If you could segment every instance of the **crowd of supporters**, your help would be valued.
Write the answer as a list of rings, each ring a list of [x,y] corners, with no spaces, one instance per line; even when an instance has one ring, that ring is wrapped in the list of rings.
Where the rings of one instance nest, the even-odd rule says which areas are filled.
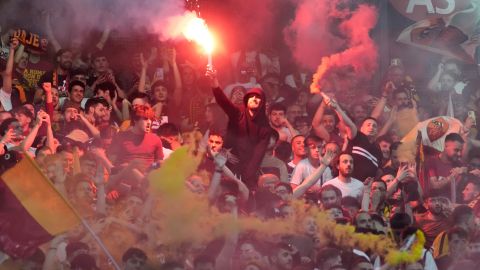
[[[149,44],[141,49],[129,48],[130,62],[119,67],[112,65],[116,56],[108,48],[109,30],[105,31],[96,45],[71,43],[68,47],[60,45],[51,29],[47,30],[51,54],[37,55],[15,37],[13,27],[1,33],[2,82],[0,90],[0,173],[7,171],[28,155],[33,158],[57,189],[92,226],[97,234],[118,230],[122,232],[107,237],[124,238],[120,254],[114,254],[124,269],[249,269],[339,269],[365,270],[372,269],[474,269],[480,258],[480,240],[477,228],[480,216],[480,137],[475,126],[480,106],[477,68],[449,59],[438,59],[438,70],[424,71],[431,80],[417,82],[399,58],[393,60],[380,85],[358,81],[353,71],[346,69],[333,71],[322,80],[322,94],[310,92],[311,72],[281,66],[281,55],[267,54],[254,46],[231,53],[228,66],[217,69],[194,63],[189,56],[195,53],[192,46],[176,46],[169,43]],[[197,151],[202,140],[207,141],[206,153],[196,172],[184,179],[185,188],[222,213],[231,213],[232,220],[250,217],[263,221],[287,219],[296,215],[297,204],[324,212],[325,217],[341,226],[350,224],[358,234],[385,236],[400,248],[419,230],[425,235],[425,243],[418,260],[390,266],[382,255],[358,246],[345,246],[319,241],[318,221],[307,214],[297,225],[298,229],[272,241],[241,231],[211,238],[198,246],[188,242],[178,243],[183,253],[167,253],[167,248],[151,229],[157,220],[168,216],[154,216],[153,194],[147,178],[150,171],[160,169],[174,152],[184,146]],[[113,269],[95,242],[81,227],[58,236],[38,249],[36,253],[24,258],[10,258],[5,254],[0,255],[0,269]]]

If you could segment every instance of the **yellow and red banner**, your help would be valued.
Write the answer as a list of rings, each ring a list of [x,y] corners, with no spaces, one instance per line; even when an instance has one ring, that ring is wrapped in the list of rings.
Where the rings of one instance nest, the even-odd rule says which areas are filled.
[[[56,189],[50,181],[41,171],[33,159],[25,155],[24,159],[14,167],[7,171],[1,176],[0,185],[0,250],[14,258],[27,257],[33,253],[38,246],[50,240],[54,236],[65,232],[77,225],[80,221],[79,217],[70,205]]]

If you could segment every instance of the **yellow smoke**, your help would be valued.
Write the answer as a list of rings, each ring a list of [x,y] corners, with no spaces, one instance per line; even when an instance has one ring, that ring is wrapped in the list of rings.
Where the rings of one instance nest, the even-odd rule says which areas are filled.
[[[297,201],[291,204],[295,209],[295,215],[291,217],[265,220],[250,216],[241,216],[236,220],[228,213],[221,213],[214,208],[210,206],[206,197],[193,194],[185,190],[185,179],[195,171],[202,157],[193,155],[187,148],[181,148],[170,155],[169,159],[165,161],[161,168],[149,175],[150,183],[157,195],[158,201],[152,213],[159,228],[157,236],[163,245],[168,246],[172,254],[184,252],[185,243],[193,245],[203,245],[219,237],[239,231],[252,233],[260,240],[272,241],[282,235],[295,233],[302,234],[303,220],[307,217],[313,217],[315,221],[318,235],[323,245],[332,244],[347,248],[357,248],[363,250],[370,250],[382,256],[393,255],[396,250],[394,242],[385,236],[354,233],[354,226],[340,225],[329,219],[326,213],[320,211],[316,208],[308,207],[301,201]],[[404,261],[396,255],[391,261],[397,264]]]

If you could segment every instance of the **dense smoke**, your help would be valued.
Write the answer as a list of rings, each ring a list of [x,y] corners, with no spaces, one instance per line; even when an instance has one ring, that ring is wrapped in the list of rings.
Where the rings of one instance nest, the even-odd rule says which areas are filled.
[[[11,27],[25,27],[44,34],[46,14],[50,14],[53,30],[60,40],[67,40],[73,36],[77,38],[82,38],[92,31],[103,31],[107,26],[116,30],[118,35],[123,35],[127,33],[145,33],[156,34],[162,39],[174,39],[179,37],[179,33],[172,31],[172,27],[164,27],[177,23],[171,20],[179,20],[186,14],[184,0],[166,0],[162,1],[148,0],[131,1],[127,0],[88,0],[80,1],[70,0],[62,1],[58,0],[36,1],[15,1],[11,0],[3,5],[4,23]],[[18,14],[26,14],[19,18]]]
[[[375,26],[377,19],[377,10],[372,6],[364,4],[357,5],[344,1],[300,0],[295,19],[285,30],[286,39],[293,52],[294,59],[302,66],[313,69],[320,63],[314,76],[314,91],[318,91],[317,86],[327,71],[335,67],[352,67],[358,78],[370,78],[377,66],[378,49],[368,33]]]

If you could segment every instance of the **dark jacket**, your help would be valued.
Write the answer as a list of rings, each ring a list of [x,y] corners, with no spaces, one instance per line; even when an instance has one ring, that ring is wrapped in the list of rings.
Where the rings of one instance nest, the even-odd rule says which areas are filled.
[[[266,98],[264,92],[258,88],[254,88],[248,91],[244,98],[244,105],[240,107],[235,106],[226,96],[220,88],[214,88],[213,93],[217,103],[225,112],[229,119],[227,127],[227,131],[225,139],[224,148],[231,149],[232,153],[238,157],[239,161],[237,164],[229,164],[228,166],[236,175],[241,175],[243,181],[251,188],[255,188],[257,180],[257,172],[267,148],[271,135],[273,131],[269,124],[265,109],[265,104]],[[247,103],[248,97],[253,94],[258,94],[261,98],[261,104],[255,115],[250,116],[247,109]]]

